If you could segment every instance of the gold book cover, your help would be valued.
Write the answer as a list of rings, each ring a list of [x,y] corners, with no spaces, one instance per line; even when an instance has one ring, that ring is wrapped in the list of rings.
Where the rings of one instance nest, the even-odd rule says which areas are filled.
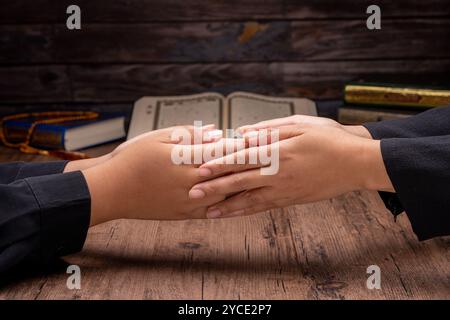
[[[350,84],[345,86],[345,102],[351,104],[363,104],[385,106],[394,106],[417,107],[425,108],[426,107],[436,107],[450,105],[450,90],[432,89],[405,87],[398,87],[381,85],[359,84]]]

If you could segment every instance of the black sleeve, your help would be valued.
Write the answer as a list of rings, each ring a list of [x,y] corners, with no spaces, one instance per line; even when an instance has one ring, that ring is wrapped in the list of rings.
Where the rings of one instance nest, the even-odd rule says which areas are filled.
[[[23,179],[29,177],[46,175],[58,173],[62,173],[68,161],[53,161],[51,162],[33,162],[29,163],[23,162],[17,162],[2,164],[0,164],[0,184],[7,184],[19,179]]]
[[[381,150],[386,169],[396,191],[398,199],[408,216],[414,231],[420,240],[424,240],[438,236],[450,235],[450,135],[441,136],[414,138],[394,138],[381,140]]]
[[[15,268],[20,264],[25,263],[31,268],[39,268],[46,267],[58,257],[79,251],[83,247],[90,221],[90,196],[86,182],[80,171],[68,173],[38,176],[19,179],[7,184],[0,184],[0,274]]]
[[[431,136],[450,135],[450,106],[446,107],[442,107],[434,108],[419,114],[418,115],[403,119],[391,120],[369,123],[364,124],[374,139],[393,138],[406,138]]]

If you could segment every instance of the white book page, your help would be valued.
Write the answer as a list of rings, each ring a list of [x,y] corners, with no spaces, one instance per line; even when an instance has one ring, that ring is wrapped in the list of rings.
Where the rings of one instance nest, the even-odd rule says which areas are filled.
[[[158,119],[157,124],[157,129],[180,125],[194,125],[194,121],[201,121],[203,125],[211,124],[215,124],[217,128],[220,128],[221,111],[223,107],[223,100],[220,96],[214,95],[203,95],[203,96],[178,99],[164,99],[159,101]]]
[[[297,98],[279,98],[243,92],[235,92],[226,99],[221,95],[216,93],[207,93],[194,95],[161,97],[145,97],[138,100],[135,104],[128,134],[128,139],[149,131],[179,125],[193,125],[195,121],[202,121],[202,125],[215,124],[217,128],[226,129],[221,127],[233,128],[266,120],[290,116],[294,114],[317,115],[315,104],[312,100]]]
[[[127,139],[131,139],[143,133],[153,130],[179,125],[194,125],[194,121],[202,121],[203,125],[210,124],[215,124],[219,129],[221,126],[222,114],[224,106],[224,96],[214,93],[205,93],[196,95],[157,97],[146,97],[142,98],[135,103]]]
[[[244,92],[237,92],[228,96],[229,112],[228,127],[235,129],[241,126],[255,123],[276,118],[288,117],[294,114],[317,115],[315,104],[313,101],[307,99],[297,98],[279,98],[253,94]]]

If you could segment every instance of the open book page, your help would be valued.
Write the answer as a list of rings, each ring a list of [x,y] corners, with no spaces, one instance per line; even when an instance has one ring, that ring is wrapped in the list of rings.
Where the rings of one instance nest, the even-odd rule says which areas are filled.
[[[145,97],[138,100],[135,104],[128,134],[128,139],[149,131],[179,125],[194,125],[194,121],[202,121],[202,125],[213,124],[222,129],[233,128],[266,120],[290,116],[294,114],[317,115],[315,104],[312,100],[297,98],[284,98],[272,97],[244,92],[236,92],[231,94],[226,98],[218,93],[207,93],[183,96],[153,97]]]
[[[204,93],[195,95],[156,97],[146,97],[142,98],[135,103],[127,139],[130,139],[140,134],[153,130],[179,125],[194,125],[194,121],[202,121],[203,125],[210,124],[215,124],[217,128],[222,128],[222,119],[225,99],[222,95],[215,93]]]
[[[227,127],[234,129],[244,125],[253,124],[262,121],[277,118],[287,117],[296,114],[310,115],[317,116],[316,106],[314,102],[308,99],[300,98],[284,98],[272,97],[244,92],[235,92],[227,97],[228,110]]]

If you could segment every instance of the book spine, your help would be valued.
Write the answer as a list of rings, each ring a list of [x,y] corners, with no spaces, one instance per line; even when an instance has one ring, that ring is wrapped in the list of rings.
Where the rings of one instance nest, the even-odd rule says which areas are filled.
[[[384,111],[347,108],[344,107],[339,109],[338,121],[342,124],[349,125],[358,125],[363,124],[369,122],[375,122],[387,120],[401,119],[414,115],[409,113],[395,112]]]
[[[40,129],[38,124],[31,138],[30,144],[35,147],[47,149],[64,149],[64,130],[44,130]],[[25,142],[28,134],[28,126],[14,126],[16,125],[5,123],[5,135],[8,141],[15,143]]]
[[[64,131],[49,131],[36,129],[32,137],[31,141],[31,145],[39,148],[50,149],[65,149],[64,142]]]
[[[436,107],[450,105],[450,90],[421,89],[419,88],[404,88],[383,86],[359,85],[352,85],[345,85],[345,102],[351,104],[359,104],[385,106],[394,106],[417,107]]]

